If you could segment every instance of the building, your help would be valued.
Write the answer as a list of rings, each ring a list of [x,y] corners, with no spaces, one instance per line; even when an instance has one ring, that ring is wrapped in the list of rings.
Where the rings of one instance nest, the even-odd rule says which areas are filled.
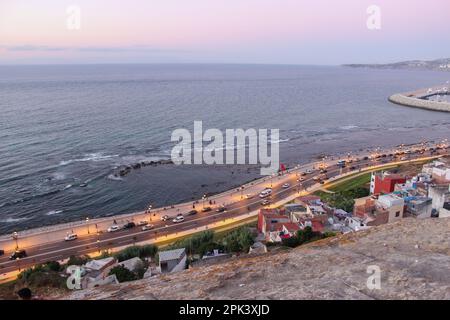
[[[375,205],[379,210],[388,212],[388,224],[402,219],[405,207],[405,203],[404,199],[396,195],[391,193],[391,194],[382,195],[375,201]]]
[[[406,182],[406,178],[401,176],[402,175],[387,173],[389,172],[376,172],[371,174],[370,189],[370,194],[387,194],[393,192],[396,184],[403,184]]]
[[[163,273],[167,273],[181,271],[186,269],[186,265],[187,257],[185,248],[177,249],[159,252],[159,267],[157,268],[158,272]]]
[[[430,218],[432,214],[432,199],[427,197],[418,196],[415,196],[411,197],[406,197],[404,198],[406,205],[406,211],[410,217],[411,216],[418,218]]]
[[[423,172],[431,175],[431,176],[433,180],[436,184],[449,184],[450,182],[450,164],[448,160],[444,160],[440,159],[442,160],[433,161],[432,163],[424,165],[422,171]]]
[[[81,284],[82,288],[91,288],[113,283],[119,283],[115,275],[109,275],[110,270],[117,265],[116,259],[112,257],[96,260],[92,260],[88,262],[82,266],[82,274],[84,274],[81,280]]]
[[[432,209],[433,209],[438,213],[439,217],[442,217],[443,215],[441,215],[441,210],[444,215],[445,217],[446,213],[444,207],[446,203],[450,203],[450,185],[443,184],[445,185],[430,185],[428,191],[428,197],[432,199]]]
[[[286,215],[281,215],[277,209],[260,209],[258,216],[258,232],[264,234],[265,236],[269,234],[267,233],[281,231],[281,223],[286,223],[291,222],[290,218]]]
[[[128,260],[123,261],[118,263],[118,265],[120,265],[129,270],[133,272],[139,269],[144,267],[144,263],[139,257],[135,257]]]

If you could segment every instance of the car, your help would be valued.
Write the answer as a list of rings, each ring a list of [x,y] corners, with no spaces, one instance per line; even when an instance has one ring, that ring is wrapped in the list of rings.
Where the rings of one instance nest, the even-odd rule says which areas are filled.
[[[198,211],[194,209],[194,210],[189,211],[188,214],[190,216],[195,215],[199,212]]]
[[[184,216],[181,215],[180,217],[180,215],[178,216],[174,219],[171,221],[174,223],[179,223],[184,221],[185,219],[184,220]]]
[[[17,249],[19,250],[15,250],[12,254],[11,253],[10,260],[14,260],[23,258],[27,257],[26,251],[22,249]]]
[[[4,250],[1,250],[0,248],[0,256],[4,255]]]
[[[137,225],[140,226],[144,226],[148,224],[149,222],[144,220],[143,221],[139,221]]]
[[[135,227],[137,225],[133,222],[129,222],[125,224],[125,226],[124,224],[122,228],[125,229],[130,229]]]
[[[313,171],[314,170],[308,169],[304,172],[307,174],[311,174]]]
[[[208,212],[212,211],[212,208],[210,207],[205,207],[200,211],[204,212]]]
[[[266,199],[265,199],[261,201],[261,205],[265,206],[270,204],[270,201]]]
[[[110,226],[107,230],[107,232],[115,232],[120,230],[120,227],[117,225],[114,225]]]
[[[407,159],[407,157],[403,157],[399,159],[402,161],[406,161]]]
[[[305,178],[303,177],[301,177],[297,179],[297,182],[301,182],[305,180]]]
[[[290,184],[288,183],[286,183],[282,185],[282,188],[286,189],[290,187]]]
[[[141,231],[146,231],[150,230],[154,228],[154,225],[150,224],[148,224],[144,225],[141,229],[143,230]]]
[[[369,160],[369,158],[370,157],[366,156],[362,159],[365,160]]]
[[[165,215],[161,217],[161,221],[166,221],[170,220],[170,217],[167,215]]]
[[[226,211],[226,208],[224,206],[220,206],[216,211],[217,212],[222,212]]]
[[[319,181],[320,179],[320,177],[318,176],[314,176],[313,179],[315,181]]]
[[[246,199],[250,199],[254,197],[254,195],[252,194],[246,194],[245,197]]]
[[[71,233],[73,234],[69,234],[63,239],[66,241],[72,241],[77,239],[77,237],[78,239],[77,234]]]
[[[321,169],[320,172],[321,174],[326,173],[327,173],[327,170],[325,169]]]
[[[259,195],[260,198],[264,198],[270,196],[272,192],[272,189],[271,188],[267,188],[263,190]]]

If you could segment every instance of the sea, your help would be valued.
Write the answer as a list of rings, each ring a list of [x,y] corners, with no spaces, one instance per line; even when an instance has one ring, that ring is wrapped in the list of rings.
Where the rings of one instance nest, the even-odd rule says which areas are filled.
[[[194,120],[203,120],[203,128],[234,129],[280,129],[279,145],[281,161],[289,166],[305,163],[323,155],[339,155],[369,148],[394,146],[429,140],[437,141],[450,137],[450,114],[405,107],[390,103],[387,99],[393,93],[410,91],[442,84],[450,79],[450,72],[359,69],[335,66],[189,64],[123,65],[48,65],[0,66],[0,234],[59,223],[133,212],[145,209],[150,203],[154,207],[167,206],[223,191],[261,176],[256,166],[230,165],[177,165],[163,164],[134,169],[124,176],[116,175],[122,166],[170,158],[172,147],[171,134],[175,129],[186,128],[192,132]]]

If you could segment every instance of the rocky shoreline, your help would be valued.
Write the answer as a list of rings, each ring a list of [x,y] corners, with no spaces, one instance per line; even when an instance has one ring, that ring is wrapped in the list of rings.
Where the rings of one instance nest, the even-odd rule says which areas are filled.
[[[155,167],[159,165],[168,165],[173,164],[173,161],[169,159],[161,159],[163,160],[151,161],[142,161],[138,162],[128,165],[122,165],[114,169],[113,176],[113,177],[118,178],[126,176],[134,170],[136,170],[140,169],[144,167],[151,166]]]

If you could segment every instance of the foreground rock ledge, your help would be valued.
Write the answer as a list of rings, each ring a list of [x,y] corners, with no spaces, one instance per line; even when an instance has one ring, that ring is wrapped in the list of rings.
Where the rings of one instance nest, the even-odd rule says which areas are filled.
[[[110,286],[74,292],[59,299],[450,299],[450,218],[424,220],[406,219],[394,224],[380,226],[366,231],[332,238],[287,251],[259,256],[233,259],[225,263],[202,268],[192,269],[179,273]],[[366,285],[368,276],[367,269],[368,265],[378,265],[381,270],[381,290],[369,290]]]

